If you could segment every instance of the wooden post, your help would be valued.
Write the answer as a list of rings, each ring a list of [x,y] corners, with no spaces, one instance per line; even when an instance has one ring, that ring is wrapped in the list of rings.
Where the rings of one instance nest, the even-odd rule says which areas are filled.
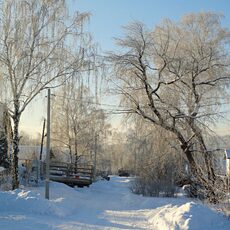
[[[95,181],[96,180],[96,176],[97,164],[97,131],[95,134],[95,141],[94,145],[95,143],[94,150],[94,161],[93,176],[93,180]]]
[[[47,111],[47,144],[46,161],[46,173],[45,190],[45,198],[48,199],[49,199],[49,175],[50,167],[49,169],[50,165],[50,89],[48,89],[48,94]]]
[[[40,155],[39,160],[42,161],[43,146],[45,133],[45,129],[46,119],[44,119],[43,124],[42,137],[41,142]]]
[[[44,175],[44,167],[43,167],[44,165],[42,163],[42,158],[43,148],[45,133],[45,129],[46,119],[44,119],[43,124],[42,134],[41,143],[40,154],[38,162],[39,172],[39,178],[42,179]]]

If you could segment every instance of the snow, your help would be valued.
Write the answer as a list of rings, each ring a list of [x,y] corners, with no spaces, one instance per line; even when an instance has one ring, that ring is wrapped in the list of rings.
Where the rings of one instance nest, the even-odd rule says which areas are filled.
[[[5,170],[5,168],[1,166],[0,167],[0,172],[6,171]]]
[[[129,189],[131,178],[127,178],[112,176],[110,181],[99,181],[93,184],[88,188],[72,188],[60,183],[50,182],[50,200],[44,199],[44,186],[18,189],[10,192],[0,192],[0,229],[7,229],[14,230],[19,229],[28,230],[33,229],[54,230],[52,229],[63,230],[90,229],[148,229],[207,229],[211,230],[222,229],[230,229],[230,221],[221,214],[214,211],[203,205],[186,198],[153,198],[132,194]]]
[[[227,149],[225,150],[226,154],[226,158],[229,159],[230,159],[230,149]]]

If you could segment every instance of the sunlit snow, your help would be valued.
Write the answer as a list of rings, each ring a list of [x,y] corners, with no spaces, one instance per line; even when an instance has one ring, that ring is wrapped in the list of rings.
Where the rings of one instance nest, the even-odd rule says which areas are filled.
[[[221,214],[216,212],[201,204],[195,202],[186,198],[153,198],[132,194],[129,189],[131,179],[113,176],[110,181],[98,181],[88,188],[72,188],[63,184],[55,183],[51,183],[50,196],[50,201],[44,199],[44,186],[19,189],[12,192],[0,192],[0,229],[14,230],[19,229],[25,230],[30,229],[49,230],[53,229],[62,230],[91,229],[174,229],[207,229],[211,230],[222,229],[230,229],[230,221]]]

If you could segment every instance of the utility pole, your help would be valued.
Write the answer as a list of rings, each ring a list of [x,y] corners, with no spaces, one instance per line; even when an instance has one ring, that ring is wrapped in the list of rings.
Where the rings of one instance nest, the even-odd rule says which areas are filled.
[[[95,141],[94,146],[95,144],[94,149],[94,164],[93,177],[94,182],[96,179],[97,163],[97,132],[95,132]]]
[[[44,175],[44,164],[42,164],[42,157],[43,149],[44,141],[45,133],[45,129],[46,119],[44,119],[43,124],[42,134],[41,143],[40,154],[38,164],[39,171],[38,174],[38,180],[39,178],[42,179]]]
[[[48,199],[49,199],[49,179],[50,163],[50,89],[48,89],[48,96],[47,100],[48,98],[47,105],[47,144],[46,161],[46,172],[45,189],[45,198]]]
[[[42,160],[43,146],[45,133],[45,129],[46,119],[44,119],[43,124],[42,137],[41,142],[40,155],[39,159],[41,163]]]

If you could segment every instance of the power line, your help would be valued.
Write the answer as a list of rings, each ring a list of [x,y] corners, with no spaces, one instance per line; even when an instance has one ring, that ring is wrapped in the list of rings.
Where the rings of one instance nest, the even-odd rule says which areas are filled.
[[[95,102],[90,101],[88,100],[76,99],[68,97],[62,96],[64,95],[58,95],[56,94],[53,96],[63,98],[68,100],[77,101],[84,103],[96,105],[106,106],[116,108],[127,108],[125,107],[120,105],[110,104]]]
[[[55,97],[63,98],[65,99],[74,101],[88,104],[104,106],[109,107],[111,108],[101,108],[106,111],[107,114],[112,114],[117,115],[119,114],[130,113],[132,109],[128,108],[124,106],[112,104],[102,103],[98,102],[94,102],[89,100],[76,99],[74,98],[68,97],[61,95],[54,94]],[[207,107],[217,105],[230,105],[230,101],[228,102],[216,103],[204,105],[201,105],[201,107]],[[230,111],[220,111],[220,113],[230,113]],[[185,106],[179,107],[180,109],[187,108],[187,106],[183,105]],[[119,109],[120,107],[120,111]]]
[[[127,108],[127,107],[119,105],[111,104],[101,103],[97,102],[87,101],[80,99],[76,99],[69,97],[68,97],[61,95],[54,94],[54,96],[62,98],[69,99],[67,100],[79,101],[83,103],[85,103],[99,105],[112,107]],[[229,102],[215,103],[211,104],[201,105],[201,107],[207,106],[222,105],[226,105],[230,104],[230,100]]]

